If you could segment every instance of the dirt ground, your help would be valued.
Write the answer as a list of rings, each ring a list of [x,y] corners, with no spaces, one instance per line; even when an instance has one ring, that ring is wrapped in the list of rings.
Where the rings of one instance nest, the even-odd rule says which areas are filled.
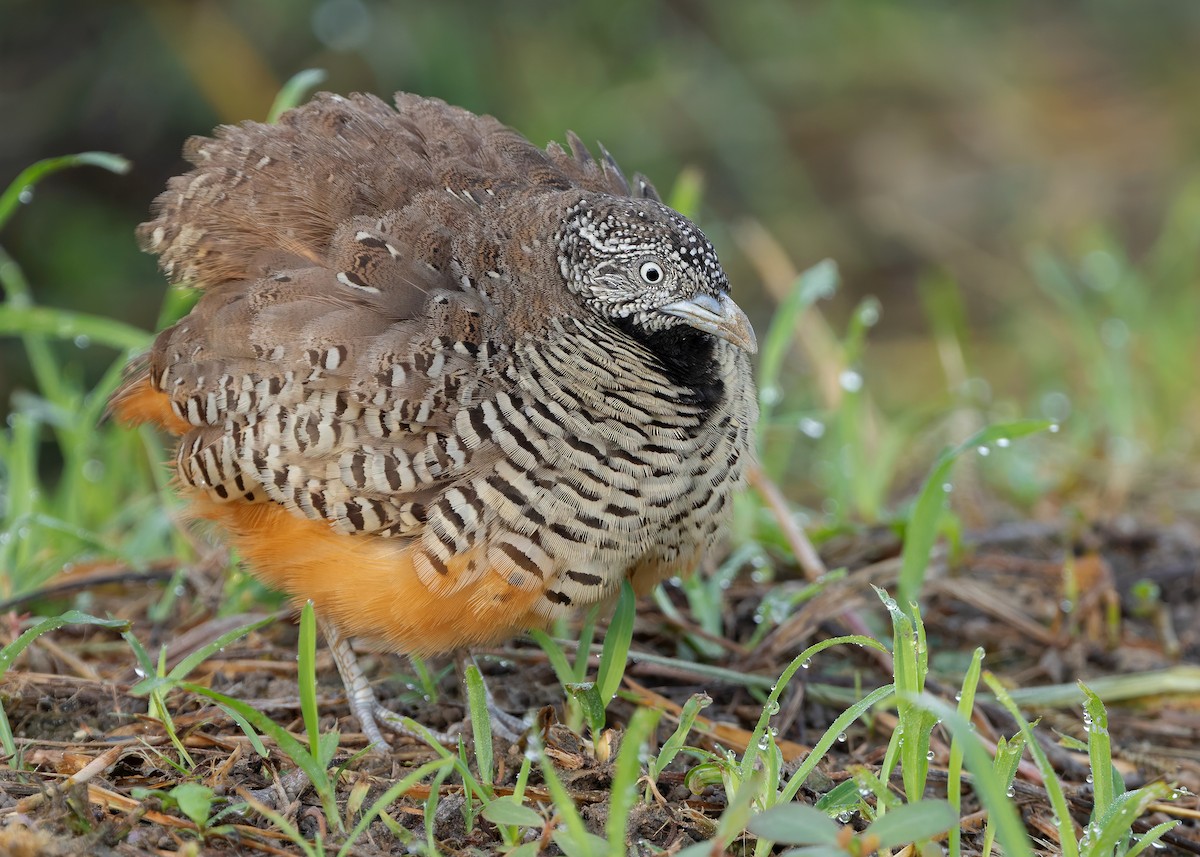
[[[970,535],[963,557],[934,560],[923,608],[936,690],[950,699],[974,648],[986,648],[985,667],[1022,691],[1082,681],[1112,689],[1108,705],[1114,756],[1128,788],[1161,779],[1192,792],[1138,821],[1138,831],[1172,818],[1182,821],[1156,853],[1200,854],[1200,564],[1200,527],[1153,527],[1128,522],[1101,526],[1014,524]],[[227,817],[225,833],[200,836],[184,815],[133,789],[170,787],[184,778],[162,729],[128,688],[137,680],[129,647],[111,631],[71,626],[38,639],[5,675],[0,691],[19,751],[0,768],[0,855],[297,854],[300,850],[257,814]],[[846,616],[887,638],[886,616],[868,583],[894,589],[900,544],[890,530],[838,538],[821,549],[826,565],[851,570],[748,649],[766,585],[746,579],[726,591],[724,639],[714,638],[718,665],[774,679],[801,649],[822,637],[847,633]],[[176,692],[169,697],[177,728],[196,765],[192,777],[231,802],[248,789],[311,836],[326,828],[319,801],[287,774],[292,764],[276,750],[264,761],[230,717],[203,698]],[[252,617],[216,617],[210,571],[194,570],[172,616],[156,623],[147,616],[174,569],[164,566],[138,576],[100,565],[50,583],[62,587],[54,604],[125,618],[151,651],[166,643],[171,663]],[[527,640],[476,655],[503,708],[535,712],[537,727],[587,822],[602,833],[612,767],[596,761],[585,741],[559,723],[563,694],[541,650]],[[248,702],[300,736],[303,732],[296,688],[295,625],[284,617],[205,662],[192,678]],[[634,658],[627,671],[627,691],[665,709],[658,740],[670,735],[672,714],[693,692],[706,691],[714,701],[691,740],[695,745],[732,747],[752,729],[763,707],[748,690],[693,673],[683,659],[669,665]],[[845,694],[892,680],[863,649],[839,647],[822,654],[792,682],[776,720],[780,738],[802,754],[846,706]],[[663,801],[637,807],[632,820],[632,854],[665,854],[710,836],[726,801],[719,785],[694,795],[683,783],[683,756],[658,781]],[[1042,718],[1037,733],[1063,779],[1076,823],[1085,823],[1092,806],[1086,754],[1060,747],[1058,735],[1086,739],[1080,704],[1074,697],[1055,705],[1021,704],[1027,716]],[[398,678],[411,670],[396,656],[369,654],[363,661],[386,704],[432,728],[452,728],[466,716],[453,670],[446,670],[437,701],[427,701]],[[877,716],[869,729],[860,722],[832,750],[801,793],[808,802],[846,778],[852,765],[879,765],[889,738],[889,718]],[[358,759],[340,782],[340,803],[367,789],[366,806],[411,766],[436,758],[424,745],[398,737],[391,754]],[[464,829],[460,788],[443,783],[433,836],[444,854],[493,854],[500,842],[490,822]],[[340,761],[366,744],[348,713],[333,664],[322,647],[318,652],[322,724],[343,728]],[[668,618],[647,599],[640,606],[633,651],[675,657],[690,626]],[[1036,779],[1020,778],[1015,787],[1022,815],[1042,854],[1060,853],[1045,792]],[[379,820],[351,851],[362,856],[413,853]],[[389,816],[424,840],[426,787],[393,804]],[[998,704],[980,702],[975,726],[986,739],[1017,731]],[[497,791],[512,784],[525,748],[497,741]],[[978,853],[983,819],[969,791],[964,797],[964,853]],[[935,730],[930,792],[943,796],[948,737]],[[15,638],[24,604],[3,616],[3,641]],[[618,699],[609,719],[620,724],[633,708]],[[528,797],[548,796],[535,772]],[[1142,675],[1138,687],[1119,679]],[[684,611],[682,592],[670,594]]]

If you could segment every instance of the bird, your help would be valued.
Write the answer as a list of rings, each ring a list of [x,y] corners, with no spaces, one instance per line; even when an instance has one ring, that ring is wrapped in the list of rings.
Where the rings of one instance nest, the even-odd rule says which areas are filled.
[[[371,94],[319,94],[268,124],[245,122],[189,139],[183,151],[192,169],[169,180],[136,235],[170,282],[199,289],[196,305],[130,364],[110,408],[126,425],[151,424],[175,436],[174,481],[195,516],[214,523],[255,576],[300,603],[311,600],[347,690],[350,707],[372,745],[384,744],[379,720],[397,730],[398,716],[379,703],[348,642],[361,637],[396,652],[429,655],[503,641],[589,605],[613,601],[626,579],[642,594],[670,576],[689,574],[716,545],[751,462],[757,407],[751,362],[757,339],[711,243],[689,219],[667,206],[643,174],[627,178],[603,145],[595,157],[574,133],[542,150],[500,121],[432,98],[399,92],[391,105]]]

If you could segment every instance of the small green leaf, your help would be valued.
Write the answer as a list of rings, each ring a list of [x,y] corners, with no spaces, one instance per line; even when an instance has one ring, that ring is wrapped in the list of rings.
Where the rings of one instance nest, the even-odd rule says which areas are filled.
[[[617,604],[603,643],[597,674],[597,684],[601,702],[605,708],[615,696],[620,686],[627,661],[636,610],[636,598],[629,580],[624,580],[622,584]]]
[[[862,802],[859,783],[854,779],[847,779],[822,796],[815,804],[815,808],[827,815],[834,815],[844,812],[857,810]]]
[[[207,825],[210,815],[213,798],[213,793],[210,788],[198,783],[183,783],[171,789],[169,793],[176,802],[181,810],[193,823],[202,828]]]
[[[512,796],[505,796],[493,800],[484,807],[481,814],[486,819],[497,825],[514,825],[522,827],[542,827],[545,823],[545,819],[534,809],[520,802]]]
[[[841,827],[820,810],[806,804],[794,802],[776,806],[752,818],[747,826],[750,832],[761,838],[786,845],[830,845],[835,843]]]
[[[866,834],[873,834],[878,837],[882,848],[890,848],[932,838],[941,834],[958,825],[958,814],[946,801],[922,799],[890,810],[867,828]]]

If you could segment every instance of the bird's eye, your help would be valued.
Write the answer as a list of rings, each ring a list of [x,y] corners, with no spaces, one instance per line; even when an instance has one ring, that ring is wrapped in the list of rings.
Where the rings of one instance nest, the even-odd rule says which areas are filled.
[[[661,282],[664,276],[664,272],[659,264],[653,261],[647,261],[640,266],[639,273],[641,278],[645,283],[653,285]]]

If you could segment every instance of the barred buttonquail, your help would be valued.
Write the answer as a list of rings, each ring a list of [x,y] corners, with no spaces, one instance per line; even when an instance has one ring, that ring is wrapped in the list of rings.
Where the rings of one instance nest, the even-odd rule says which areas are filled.
[[[249,566],[266,582],[316,604],[367,736],[382,741],[371,714],[381,712],[349,651],[345,636],[370,637],[402,652],[432,653],[507,637],[613,595],[625,577],[643,592],[668,575],[689,572],[716,539],[748,463],[756,408],[749,358],[756,340],[707,238],[637,174],[630,185],[608,153],[597,163],[575,135],[542,151],[499,122],[426,98],[400,93],[394,110],[375,97],[322,95],[270,125],[247,123],[188,141],[184,153],[195,169],[171,180],[137,235],[172,282],[196,285],[205,292],[190,314],[160,334],[113,400],[125,422],[151,421],[179,436],[175,471],[198,514],[220,523]]]

